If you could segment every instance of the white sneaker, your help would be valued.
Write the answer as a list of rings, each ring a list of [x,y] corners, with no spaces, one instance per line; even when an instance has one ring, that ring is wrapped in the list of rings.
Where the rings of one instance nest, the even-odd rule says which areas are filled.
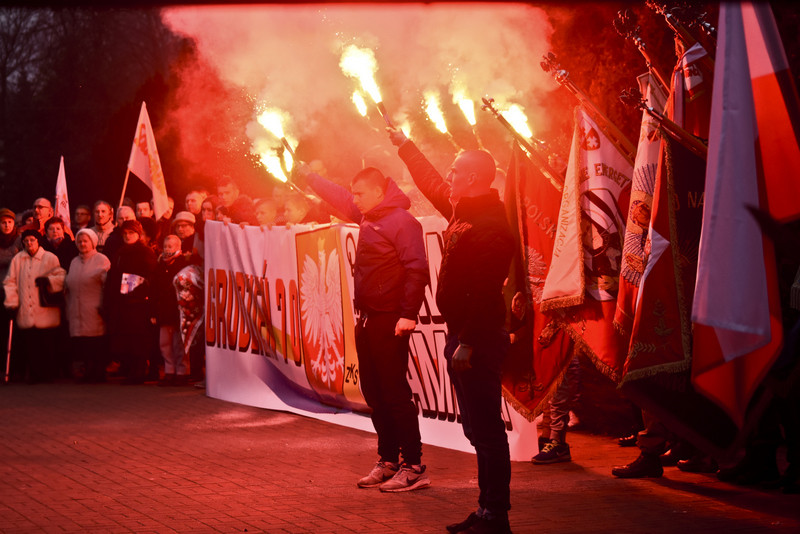
[[[391,479],[380,485],[381,492],[404,492],[419,489],[430,486],[431,482],[426,473],[426,466],[422,465],[413,466],[403,465]]]
[[[369,488],[378,486],[395,476],[398,472],[399,467],[397,463],[378,461],[368,475],[360,479],[357,483],[358,487],[365,488]]]

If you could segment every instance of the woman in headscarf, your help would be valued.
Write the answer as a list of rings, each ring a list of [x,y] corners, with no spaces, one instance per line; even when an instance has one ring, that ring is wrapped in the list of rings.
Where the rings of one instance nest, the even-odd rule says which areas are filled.
[[[105,373],[108,357],[108,349],[105,322],[100,313],[103,302],[103,288],[110,266],[110,261],[106,256],[96,250],[99,236],[93,231],[85,227],[77,232],[75,241],[79,255],[71,261],[65,282],[66,288],[66,308],[73,359],[73,365],[79,366],[82,361],[85,365],[82,379],[88,382],[105,382]]]
[[[157,366],[151,353],[155,342],[155,318],[152,300],[152,280],[156,265],[156,257],[154,252],[141,241],[144,232],[140,223],[135,220],[125,220],[120,227],[123,243],[110,267],[104,291],[104,304],[111,347],[111,355],[122,364],[120,370],[126,377],[124,384],[142,384],[145,379],[148,360]]]

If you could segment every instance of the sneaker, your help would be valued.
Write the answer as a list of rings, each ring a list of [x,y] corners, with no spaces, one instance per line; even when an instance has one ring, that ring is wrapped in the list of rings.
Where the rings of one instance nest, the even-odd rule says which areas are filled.
[[[426,473],[426,466],[422,465],[412,466],[403,464],[394,476],[386,482],[380,485],[381,492],[402,492],[409,491],[426,487],[431,484],[430,480]]]
[[[396,463],[379,461],[376,464],[368,475],[360,479],[357,483],[358,487],[365,488],[369,488],[378,486],[390,479],[398,473],[399,466]]]
[[[531,459],[532,463],[537,464],[548,464],[562,462],[571,461],[570,449],[568,443],[562,443],[556,440],[552,440],[544,446],[538,454]]]

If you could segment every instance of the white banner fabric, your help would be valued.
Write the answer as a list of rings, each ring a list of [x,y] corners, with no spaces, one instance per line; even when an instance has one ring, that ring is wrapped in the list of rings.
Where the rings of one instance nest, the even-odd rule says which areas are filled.
[[[208,222],[205,227],[206,356],[207,393],[211,397],[252,406],[295,413],[354,428],[374,432],[358,383],[358,365],[354,343],[353,266],[359,229],[354,225],[300,225],[268,228]],[[423,443],[469,452],[475,452],[462,433],[459,413],[443,354],[446,327],[434,300],[446,221],[437,217],[421,218],[432,281],[419,312],[417,328],[411,337],[408,378],[418,410]],[[502,413],[508,433],[512,461],[528,461],[537,451],[536,424],[526,421],[503,400]]]

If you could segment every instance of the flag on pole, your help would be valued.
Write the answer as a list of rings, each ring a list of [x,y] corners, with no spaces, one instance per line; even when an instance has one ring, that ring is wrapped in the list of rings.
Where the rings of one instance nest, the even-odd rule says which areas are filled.
[[[643,111],[640,132],[633,173],[627,221],[624,235],[620,274],[620,285],[617,300],[617,306],[614,323],[625,335],[629,335],[632,326],[639,286],[644,271],[646,255],[645,248],[648,236],[661,140],[661,134],[656,120],[647,111]],[[668,97],[650,72],[638,77],[640,91],[647,105],[659,111],[663,111]]]
[[[71,222],[68,196],[64,162],[64,157],[61,156],[55,192],[55,206],[54,215],[61,218],[64,222],[65,230],[71,228]]]
[[[774,218],[789,220],[800,216],[800,183],[792,169],[800,168],[800,148],[797,136],[798,125],[790,114],[798,109],[798,101],[774,19],[768,4],[722,3],[720,9],[720,25],[710,128],[705,205],[692,317],[694,328],[692,379],[696,388],[719,405],[737,424],[742,425],[748,404],[756,388],[774,361],[782,343],[782,327],[773,247],[748,209],[754,207],[770,212]]]
[[[135,175],[151,189],[153,197],[153,207],[156,219],[160,219],[163,214],[168,211],[168,199],[164,177],[161,166],[154,135],[145,104],[143,101],[128,164],[128,170]]]
[[[625,216],[619,208],[621,194],[629,192],[633,166],[609,139],[585,110],[580,106],[575,109],[575,128],[558,220],[558,225],[550,268],[544,285],[541,306],[543,310],[563,308],[582,304],[587,295],[598,301],[612,301],[616,299],[618,288]]]
[[[515,338],[505,364],[502,380],[504,398],[521,414],[531,421],[541,410],[542,404],[556,387],[563,372],[573,355],[573,343],[556,315],[540,311],[542,288],[549,268],[555,235],[561,194],[539,170],[521,148],[515,142],[506,178],[505,200],[513,233],[519,240],[519,255],[512,264],[509,280],[513,285],[511,294],[522,291],[529,304],[521,328],[512,328]]]

